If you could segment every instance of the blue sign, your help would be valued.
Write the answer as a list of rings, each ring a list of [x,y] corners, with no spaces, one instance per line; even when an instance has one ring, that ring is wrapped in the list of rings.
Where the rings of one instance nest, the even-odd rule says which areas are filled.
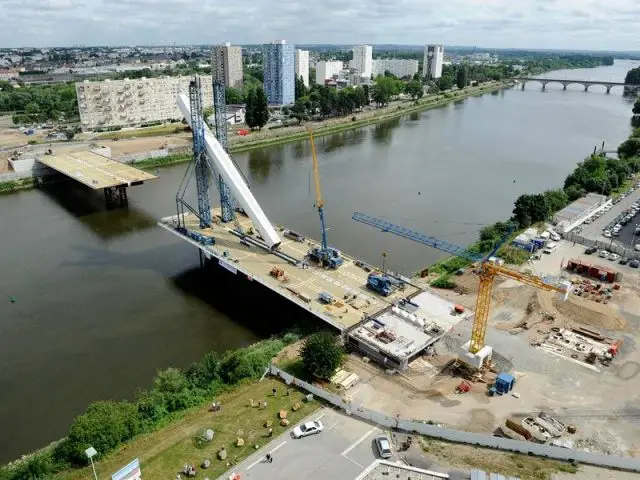
[[[120,470],[112,475],[112,480],[137,480],[141,479],[141,473],[139,463],[139,459],[135,458],[131,463],[124,467]]]

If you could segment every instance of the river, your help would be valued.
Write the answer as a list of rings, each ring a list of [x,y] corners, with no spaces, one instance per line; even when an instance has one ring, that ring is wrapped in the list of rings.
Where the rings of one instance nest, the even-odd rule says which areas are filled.
[[[175,212],[175,192],[187,166],[179,165],[159,170],[160,179],[130,190],[130,206],[128,210],[104,211],[102,197],[62,184],[0,197],[0,427],[0,462],[9,460],[64,435],[71,420],[92,400],[132,398],[136,389],[148,387],[156,370],[170,366],[185,367],[211,349],[220,351],[243,346],[297,321],[295,309],[277,317],[265,304],[273,301],[255,288],[245,290],[226,276],[199,271],[197,252],[156,226],[156,219]],[[475,240],[479,226],[509,217],[516,196],[558,187],[577,162],[603,141],[613,149],[629,135],[632,99],[624,98],[619,87],[607,96],[599,86],[585,93],[581,87],[549,85],[543,94],[538,83],[530,82],[525,91],[514,89],[462,100],[449,105],[380,124],[316,139],[332,245],[377,264],[386,251],[388,268],[404,272],[416,271],[440,257],[439,252],[352,222],[352,211],[369,213],[462,245]],[[313,207],[310,152],[307,142],[296,142],[235,155],[236,162],[243,169],[271,221],[319,238],[319,222]],[[553,72],[549,76],[621,81],[634,62],[619,61],[612,67]]]

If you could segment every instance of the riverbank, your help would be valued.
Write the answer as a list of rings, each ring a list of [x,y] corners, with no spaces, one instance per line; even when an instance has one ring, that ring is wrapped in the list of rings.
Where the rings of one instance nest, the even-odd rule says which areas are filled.
[[[308,138],[307,128],[312,128],[316,137],[334,134],[340,132],[376,124],[410,114],[444,106],[452,102],[468,97],[481,95],[512,86],[512,81],[492,82],[475,87],[469,87],[465,89],[426,97],[415,101],[405,101],[393,102],[388,106],[378,109],[355,113],[344,117],[328,119],[320,122],[309,122],[299,125],[274,129],[266,129],[254,132],[247,136],[234,136],[229,139],[231,153],[239,153],[255,149],[288,143]],[[185,162],[191,159],[189,153],[164,157],[146,159],[135,163],[138,168],[155,168]]]

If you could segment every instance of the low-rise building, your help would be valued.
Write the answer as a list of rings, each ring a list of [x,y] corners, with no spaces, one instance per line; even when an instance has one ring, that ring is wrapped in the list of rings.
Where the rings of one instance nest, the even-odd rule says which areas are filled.
[[[602,211],[613,202],[608,196],[592,193],[588,193],[587,195],[573,202],[555,214],[553,218],[556,227],[556,231],[561,234],[567,233],[600,211]]]
[[[114,127],[133,127],[158,122],[183,119],[183,115],[177,105],[176,100],[178,93],[183,92],[187,94],[191,77],[159,77],[154,78],[126,79],[122,80],[86,81],[76,83],[77,98],[81,122],[81,126],[84,131]],[[213,102],[211,76],[201,76],[201,82],[204,107],[211,107]]]
[[[416,60],[394,59],[377,59],[373,61],[373,76],[376,77],[383,74],[387,71],[399,78],[409,77],[413,77],[418,71],[419,62]]]
[[[7,81],[11,80],[12,79],[16,79],[19,77],[19,73],[17,70],[9,69],[3,69],[1,70],[0,71],[0,80]]]

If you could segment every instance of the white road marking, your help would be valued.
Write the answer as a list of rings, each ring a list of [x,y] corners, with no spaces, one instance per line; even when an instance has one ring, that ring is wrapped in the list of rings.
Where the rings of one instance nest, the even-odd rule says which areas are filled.
[[[261,456],[261,457],[246,468],[246,472],[252,468],[259,463],[263,462],[265,457],[266,456]],[[274,448],[269,452],[267,452],[271,454],[283,446],[288,442],[284,441]]]
[[[323,413],[315,419],[317,420],[315,421],[318,421],[322,419],[326,414],[327,413]]]
[[[377,427],[374,427],[360,437],[357,441],[350,445],[346,450],[342,452],[341,456],[345,456],[352,450],[356,447],[369,436],[376,430],[377,430]]]
[[[360,463],[345,455],[343,455],[345,459],[349,460],[350,461],[364,470],[366,467],[360,464]]]

